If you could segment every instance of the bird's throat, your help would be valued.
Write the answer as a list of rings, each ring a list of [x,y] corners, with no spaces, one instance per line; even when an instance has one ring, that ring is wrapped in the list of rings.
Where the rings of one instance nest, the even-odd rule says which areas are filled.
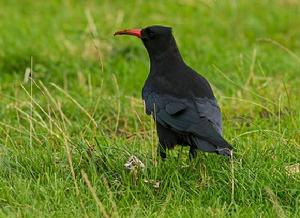
[[[152,54],[153,53],[148,52],[149,56],[151,69],[159,69],[157,68],[163,69],[164,67],[173,66],[178,66],[176,67],[183,65],[184,63],[183,59],[176,45],[175,46],[169,47],[165,50],[161,52]]]

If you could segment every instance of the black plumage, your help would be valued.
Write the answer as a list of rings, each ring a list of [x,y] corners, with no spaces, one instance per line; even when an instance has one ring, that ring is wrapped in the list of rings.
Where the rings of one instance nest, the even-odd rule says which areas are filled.
[[[220,109],[212,90],[207,80],[185,64],[177,47],[171,28],[160,26],[151,26],[140,30],[139,29],[119,31],[115,34],[123,34],[134,35],[141,38],[148,52],[150,60],[150,72],[142,90],[142,97],[145,102],[147,115],[152,115],[156,122],[159,141],[159,152],[162,158],[166,158],[166,148],[172,148],[176,145],[185,145],[190,146],[190,156],[195,157],[197,149],[207,152],[213,152],[227,156],[232,156],[232,147],[222,136],[222,121]]]

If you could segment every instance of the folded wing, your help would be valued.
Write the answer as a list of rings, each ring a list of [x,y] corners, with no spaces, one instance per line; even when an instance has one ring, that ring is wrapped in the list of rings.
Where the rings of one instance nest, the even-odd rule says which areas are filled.
[[[157,122],[158,122],[165,127],[182,134],[189,134],[197,146],[201,149],[201,145],[196,142],[207,142],[202,144],[213,146],[210,150],[216,149],[216,151],[224,149],[232,149],[232,147],[222,136],[222,127],[220,110],[215,100],[215,99],[202,98],[186,99],[180,99],[172,96],[155,94],[155,92],[145,91],[143,93],[143,98],[145,101],[147,114],[153,114]],[[206,148],[201,150],[207,150]]]

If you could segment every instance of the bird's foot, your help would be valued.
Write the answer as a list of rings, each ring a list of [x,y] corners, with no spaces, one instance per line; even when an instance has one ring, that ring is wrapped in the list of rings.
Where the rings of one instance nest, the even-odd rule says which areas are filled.
[[[197,157],[197,152],[196,148],[192,147],[190,147],[189,154],[190,161],[191,160]]]
[[[162,159],[163,160],[167,159],[166,158],[166,146],[164,146],[160,144],[158,144],[158,148],[157,149],[158,153]]]

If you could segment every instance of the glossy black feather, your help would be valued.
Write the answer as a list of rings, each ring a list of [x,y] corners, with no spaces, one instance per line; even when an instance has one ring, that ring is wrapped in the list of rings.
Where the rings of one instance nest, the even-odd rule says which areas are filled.
[[[222,122],[220,109],[215,98],[212,90],[207,80],[185,64],[180,54],[170,28],[159,26],[153,26],[142,29],[142,39],[150,58],[150,72],[143,88],[142,94],[146,107],[146,113],[153,116],[157,125],[157,131],[161,148],[161,156],[165,157],[165,150],[167,147],[171,148],[177,145],[187,145],[191,147],[190,153],[194,156],[196,148],[208,152],[215,152],[222,155],[230,156],[232,147],[222,136]]]
[[[190,145],[192,141],[196,147],[204,151],[217,152],[221,149],[225,148],[232,149],[231,145],[224,140],[221,136],[222,132],[221,115],[220,110],[215,100],[206,98],[182,99],[166,95],[159,95],[146,88],[143,91],[143,97],[145,101],[147,111],[155,115],[156,122],[157,122],[163,127],[170,130],[179,135],[181,140],[177,140],[178,145],[179,144],[185,143],[185,145]],[[172,140],[172,143],[164,142],[168,146],[173,146],[175,140]],[[204,140],[207,143],[203,143]],[[210,144],[211,148],[208,148]]]

